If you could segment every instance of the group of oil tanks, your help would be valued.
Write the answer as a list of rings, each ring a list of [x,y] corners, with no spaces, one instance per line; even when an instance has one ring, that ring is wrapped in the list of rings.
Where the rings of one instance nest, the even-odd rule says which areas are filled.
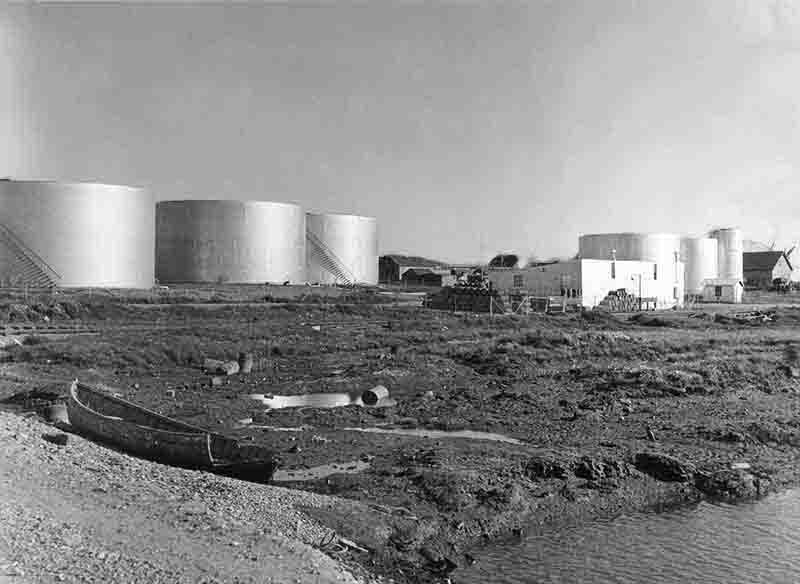
[[[159,202],[156,207],[156,276],[160,282],[228,282],[245,283],[274,282],[336,284],[376,284],[378,279],[378,257],[377,226],[375,218],[350,215],[305,213],[298,205],[265,201],[185,200]]]
[[[155,202],[150,192],[142,189],[113,185],[43,181],[0,180],[0,285],[56,285],[66,287],[101,287],[144,288],[159,283],[268,283],[376,284],[378,279],[377,227],[375,218],[350,215],[305,213],[298,205],[263,201],[192,200]]]
[[[702,294],[705,280],[720,279],[743,281],[743,242],[741,230],[737,228],[721,228],[710,231],[706,237],[682,237],[676,234],[664,233],[630,233],[594,234],[581,236],[579,242],[579,256],[588,259],[606,259],[648,261],[663,265],[670,265],[679,270],[679,262],[683,264],[685,295],[694,296]]]

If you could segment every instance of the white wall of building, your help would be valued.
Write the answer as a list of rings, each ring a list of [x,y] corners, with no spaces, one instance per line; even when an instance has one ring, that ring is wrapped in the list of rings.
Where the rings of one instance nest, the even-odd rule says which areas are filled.
[[[618,261],[614,262],[603,260],[581,260],[583,298],[582,299],[583,306],[588,308],[596,306],[612,291],[624,288],[630,294],[644,298],[657,298],[657,308],[669,308],[682,304],[684,289],[683,264],[679,262],[677,266],[671,262],[667,264],[642,261]],[[612,278],[612,263],[614,266]]]
[[[501,293],[516,291],[538,296],[560,296],[563,289],[576,290],[580,296],[582,305],[587,308],[594,308],[613,290],[624,289],[634,296],[646,298],[656,298],[658,308],[669,308],[682,304],[684,292],[684,268],[682,262],[665,264],[643,261],[619,261],[582,259],[563,262],[546,266],[515,269],[490,269],[487,275],[493,286]]]
[[[741,303],[742,301],[744,287],[740,280],[718,278],[705,280],[702,297],[704,302],[727,303]]]

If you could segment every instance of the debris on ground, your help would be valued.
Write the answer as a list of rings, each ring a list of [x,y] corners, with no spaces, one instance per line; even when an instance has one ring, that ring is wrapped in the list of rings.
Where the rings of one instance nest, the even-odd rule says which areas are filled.
[[[68,441],[68,435],[63,433],[57,433],[55,434],[43,434],[42,437],[46,441],[59,446],[66,446]]]
[[[206,358],[203,362],[203,369],[208,373],[225,375],[229,376],[234,375],[239,372],[239,363],[236,361],[224,361]]]

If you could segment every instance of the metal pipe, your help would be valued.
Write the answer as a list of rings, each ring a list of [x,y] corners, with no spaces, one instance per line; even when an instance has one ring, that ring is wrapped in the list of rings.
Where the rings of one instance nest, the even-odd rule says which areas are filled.
[[[364,391],[361,397],[364,404],[370,406],[374,406],[380,401],[387,398],[389,396],[389,392],[387,388],[381,385],[378,385],[368,390]]]

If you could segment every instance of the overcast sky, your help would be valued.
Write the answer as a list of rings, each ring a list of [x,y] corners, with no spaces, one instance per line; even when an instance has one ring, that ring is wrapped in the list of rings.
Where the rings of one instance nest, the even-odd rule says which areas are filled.
[[[669,231],[698,234],[712,226],[740,225],[746,237],[788,243],[800,236],[800,14],[791,1],[749,0],[600,0],[503,3],[350,3],[226,4],[5,5],[0,12],[0,176],[86,180],[147,186],[159,199],[240,198],[298,202],[308,210],[364,214],[378,217],[382,252],[411,252],[456,261],[485,258],[500,250],[543,256],[574,254],[579,233],[611,231]]]

